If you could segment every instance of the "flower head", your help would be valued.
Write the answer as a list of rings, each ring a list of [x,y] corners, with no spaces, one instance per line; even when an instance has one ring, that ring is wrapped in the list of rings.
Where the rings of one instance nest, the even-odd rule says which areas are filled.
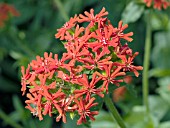
[[[144,0],[144,1],[149,8],[153,3],[153,7],[156,9],[161,10],[163,7],[165,9],[170,6],[170,2],[167,0]]]
[[[4,22],[8,20],[9,18],[9,14],[13,16],[19,16],[20,14],[14,7],[14,6],[4,3],[0,3],[0,27],[4,26]]]
[[[64,47],[66,48],[66,52],[62,56],[59,61],[57,53],[53,57],[52,53],[48,54],[47,52],[44,53],[44,57],[37,56],[36,59],[31,62],[26,70],[22,66],[22,78],[21,82],[22,86],[21,90],[23,94],[27,93],[26,108],[30,110],[33,115],[37,116],[41,121],[44,115],[55,116],[57,122],[61,120],[66,124],[66,117],[67,113],[79,116],[80,117],[77,122],[78,125],[85,123],[89,120],[95,121],[94,116],[98,114],[98,110],[91,111],[93,107],[98,105],[94,97],[98,96],[103,99],[105,91],[108,93],[109,91],[109,86],[119,86],[127,72],[134,72],[137,77],[139,75],[138,70],[142,70],[142,66],[135,66],[133,62],[134,59],[138,53],[133,53],[132,49],[129,48],[127,43],[123,45],[121,43],[122,39],[128,42],[132,41],[133,32],[124,33],[124,30],[128,28],[127,24],[123,25],[122,21],[119,22],[118,27],[114,27],[111,23],[107,18],[108,12],[103,8],[98,14],[94,14],[94,10],[92,8],[89,13],[86,10],[85,15],[80,14],[79,16],[76,15],[67,22],[65,23],[63,27],[57,30],[59,32],[54,36],[59,39],[64,41]],[[84,23],[84,21],[88,23],[87,27],[82,27],[80,23]]]

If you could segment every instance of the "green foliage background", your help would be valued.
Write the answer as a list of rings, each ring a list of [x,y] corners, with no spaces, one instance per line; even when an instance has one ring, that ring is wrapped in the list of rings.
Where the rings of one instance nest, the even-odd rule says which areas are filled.
[[[69,128],[81,128],[86,126],[76,126],[76,121],[74,120],[68,119],[68,123],[63,125],[61,122],[57,123],[55,122],[55,118],[50,118],[47,116],[41,123],[39,120],[32,116],[30,112],[24,108],[25,104],[24,102],[25,98],[21,96],[20,87],[21,89],[20,80],[20,66],[23,65],[27,66],[28,63],[38,55],[43,56],[44,51],[57,53],[61,56],[64,51],[64,48],[61,42],[54,37],[57,29],[63,26],[63,25],[69,18],[75,14],[80,14],[93,8],[97,14],[104,6],[109,13],[108,20],[109,18],[115,27],[121,19],[126,23],[128,23],[129,27],[127,31],[134,31],[133,42],[129,44],[132,49],[140,53],[138,57],[136,57],[135,62],[136,65],[143,65],[143,60],[146,23],[145,14],[148,9],[140,0],[2,0],[0,1],[14,5],[21,15],[18,17],[12,17],[5,23],[5,27],[0,28],[0,127],[3,128],[56,128],[60,127]],[[116,103],[116,104],[129,128],[170,128],[170,99],[169,101],[170,93],[170,47],[170,9],[161,11],[155,10],[152,11],[151,20],[151,24],[153,32],[152,44],[151,63],[149,75],[150,77],[149,85],[150,91],[149,102],[151,110],[151,114],[149,119],[147,119],[144,113],[144,108],[142,105],[142,77],[134,78],[132,85],[126,85],[128,91],[124,99]],[[100,113],[96,118],[97,120],[91,124],[92,128],[118,128],[118,126],[107,111],[105,104]],[[145,121],[147,120],[151,121],[149,123]]]

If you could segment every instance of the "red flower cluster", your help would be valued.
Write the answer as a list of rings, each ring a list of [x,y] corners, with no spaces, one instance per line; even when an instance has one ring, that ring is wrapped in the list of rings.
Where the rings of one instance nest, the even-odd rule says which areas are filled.
[[[133,34],[132,32],[124,33],[124,30],[128,27],[127,23],[124,27],[122,21],[120,21],[118,27],[114,27],[106,17],[108,14],[104,7],[98,14],[94,15],[94,10],[92,9],[88,12],[83,13],[86,15],[81,14],[78,16],[76,15],[67,22],[62,28],[58,29],[58,32],[55,36],[64,42],[64,47],[66,48],[67,52],[63,54],[62,58],[59,61],[57,53],[53,57],[51,52],[49,55],[45,51],[44,57],[36,56],[37,59],[32,61],[28,66],[25,73],[25,69],[26,68],[22,67],[22,86],[21,91],[25,94],[28,88],[27,96],[30,100],[26,100],[26,108],[28,109],[41,120],[43,119],[43,115],[49,114],[49,116],[56,115],[56,121],[60,121],[61,117],[63,122],[66,123],[66,113],[72,113],[79,116],[77,123],[79,125],[83,123],[86,123],[88,119],[95,120],[94,116],[98,114],[98,110],[91,110],[92,107],[98,105],[98,103],[94,103],[95,99],[94,96],[98,95],[102,98],[104,97],[104,93],[107,92],[108,94],[109,86],[119,86],[127,72],[133,72],[138,77],[139,74],[138,71],[144,69],[140,66],[134,66],[133,61],[138,53],[132,53],[132,49],[129,48],[127,43],[122,46],[121,41],[124,40],[130,42],[134,39],[130,38]],[[84,23],[85,21],[89,24],[85,27],[80,27],[78,23]]]
[[[169,5],[170,7],[170,1],[164,0],[144,0],[144,1],[149,8],[153,3],[154,5],[153,4],[154,8],[158,9],[159,10],[163,9],[162,8],[166,9]]]
[[[11,5],[9,5],[5,3],[0,3],[0,27],[4,26],[4,23],[7,19],[8,21],[9,15],[10,14],[13,16],[19,16],[20,15],[18,11]]]

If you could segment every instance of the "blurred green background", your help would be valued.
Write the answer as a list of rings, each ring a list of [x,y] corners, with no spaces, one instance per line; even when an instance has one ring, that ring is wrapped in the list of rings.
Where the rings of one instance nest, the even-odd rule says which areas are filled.
[[[109,18],[115,27],[121,19],[125,22],[129,24],[128,32],[134,31],[133,42],[128,44],[134,51],[138,51],[140,54],[136,57],[135,62],[136,65],[143,65],[143,61],[145,37],[145,29],[146,23],[145,14],[148,8],[138,0],[1,0],[0,3],[4,2],[14,6],[20,13],[20,17],[12,17],[6,22],[4,27],[0,28],[0,128],[77,128],[75,127],[82,128],[85,126],[76,126],[76,121],[68,119],[68,123],[63,125],[62,122],[56,123],[55,121],[55,117],[49,118],[48,116],[44,118],[44,120],[40,122],[37,118],[33,117],[29,111],[24,108],[25,104],[24,102],[26,98],[21,96],[20,87],[21,89],[20,80],[20,66],[22,65],[27,66],[28,63],[38,55],[43,56],[44,51],[57,53],[61,56],[64,51],[63,45],[59,40],[55,39],[56,30],[63,26],[63,25],[68,19],[76,14],[80,14],[93,8],[97,14],[104,6],[109,13],[108,20]],[[150,124],[145,124],[144,108],[142,105],[142,74],[137,78],[133,77],[132,83],[126,85],[126,91],[122,99],[115,103],[121,114],[130,128],[170,128],[170,70],[170,9],[159,11],[154,9],[151,16],[152,36],[151,64],[149,74],[150,79],[149,82],[150,93],[149,100],[151,111],[151,120]],[[104,104],[103,107],[95,122],[92,123],[92,128],[118,128],[115,122],[107,111],[107,110]]]

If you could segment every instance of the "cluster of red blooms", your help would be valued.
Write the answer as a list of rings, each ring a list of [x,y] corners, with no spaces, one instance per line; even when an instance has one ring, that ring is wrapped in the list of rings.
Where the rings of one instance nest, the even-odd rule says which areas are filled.
[[[169,5],[170,7],[170,1],[166,0],[144,0],[144,1],[149,8],[153,3],[154,8],[158,9],[159,10],[163,9],[162,8],[166,9]]]
[[[20,15],[18,11],[11,5],[9,5],[5,3],[0,3],[0,27],[3,26],[4,26],[4,22],[8,20],[9,16],[9,14],[13,16],[19,16]]]
[[[79,125],[83,123],[86,123],[88,119],[95,120],[94,116],[98,114],[98,110],[91,110],[92,107],[98,105],[98,103],[94,102],[95,100],[94,96],[99,95],[102,99],[104,96],[104,92],[108,93],[109,86],[119,86],[127,72],[133,72],[137,78],[139,74],[138,71],[144,69],[140,66],[134,66],[133,63],[134,58],[138,55],[138,52],[134,53],[134,55],[126,42],[123,46],[121,43],[122,39],[129,42],[133,40],[131,37],[133,34],[132,32],[126,33],[122,32],[128,27],[127,23],[124,27],[122,21],[119,22],[118,27],[114,27],[111,23],[106,17],[109,13],[103,8],[98,14],[94,15],[94,10],[92,9],[88,12],[84,12],[85,15],[80,14],[79,16],[76,15],[66,22],[63,27],[57,30],[59,32],[54,36],[64,42],[64,46],[68,52],[63,53],[62,59],[58,59],[58,55],[56,53],[53,58],[52,52],[49,54],[45,52],[43,57],[37,56],[28,66],[26,70],[22,66],[22,86],[21,90],[24,96],[26,91],[28,91],[27,96],[29,99],[25,101],[27,105],[26,108],[30,110],[33,115],[38,116],[41,121],[44,115],[48,114],[49,116],[56,115],[56,121],[60,121],[61,117],[63,122],[66,123],[66,113],[70,113],[71,115],[75,115],[79,117],[77,124]],[[87,27],[80,27],[78,23],[88,23]]]

